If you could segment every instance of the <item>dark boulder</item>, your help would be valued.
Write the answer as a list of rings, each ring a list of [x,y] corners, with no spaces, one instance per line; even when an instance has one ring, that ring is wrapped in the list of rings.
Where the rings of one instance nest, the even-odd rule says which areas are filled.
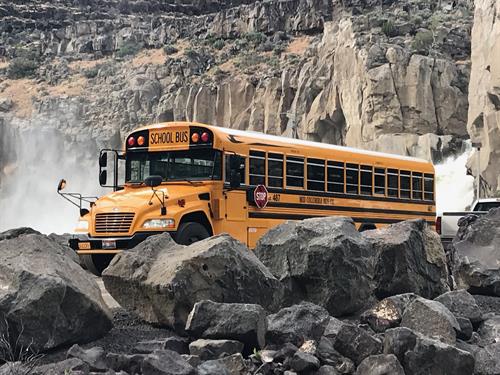
[[[330,319],[328,312],[323,308],[308,302],[303,303],[282,309],[276,313],[268,316],[267,321],[268,330],[266,336],[266,341],[273,344],[278,344],[291,343],[298,346],[302,345],[304,341],[311,339],[317,341],[321,338]]]
[[[196,302],[208,299],[216,302],[237,303],[256,303],[269,310],[277,310],[280,303],[282,290],[281,285],[249,249],[240,242],[225,234],[212,237],[185,247],[175,243],[168,233],[150,237],[132,250],[118,254],[107,269],[103,272],[103,278],[106,288],[115,299],[125,308],[136,313],[146,321],[174,328],[179,331],[184,331],[188,316]]]
[[[408,328],[402,327],[398,327],[389,329],[385,332],[383,346],[383,354],[394,354],[402,364],[404,360],[404,356],[406,352],[414,348],[416,344],[418,336],[415,332]]]
[[[484,320],[480,326],[478,331],[481,341],[485,345],[500,342],[500,315],[486,315]]]
[[[235,340],[221,340],[203,339],[199,339],[194,341],[189,344],[189,349],[191,354],[199,356],[201,360],[207,360],[216,359],[223,355],[230,355],[234,354],[241,353],[243,349],[243,343]]]
[[[455,344],[456,338],[456,332],[460,330],[459,324],[451,312],[443,305],[439,302],[425,299],[419,297],[411,302],[406,309],[402,317],[401,326],[409,328],[422,335],[442,341],[451,345]]]
[[[471,321],[467,318],[460,316],[456,318],[460,328],[457,332],[457,338],[463,340],[467,340],[471,339],[473,332],[473,326]]]
[[[289,362],[289,366],[294,370],[298,372],[308,372],[319,369],[320,365],[320,361],[313,355],[308,353],[303,352],[299,350],[294,355]]]
[[[404,370],[400,363],[395,355],[391,354],[383,354],[379,355],[373,355],[368,357],[364,359],[358,367],[355,374],[358,375],[405,375]]]
[[[240,304],[218,303],[210,301],[201,301],[196,303],[188,317],[186,325],[186,332],[193,336],[198,338],[227,339],[237,340],[244,343],[248,351],[252,351],[255,348],[263,348],[265,345],[265,336],[267,329],[267,323],[265,310],[261,306],[253,304]]]
[[[181,355],[175,352],[167,350],[159,350],[147,355],[144,359],[141,366],[141,373],[144,375],[196,375],[196,370],[182,358]]]
[[[455,317],[463,317],[468,319],[475,325],[479,324],[482,320],[482,313],[476,301],[472,295],[465,290],[461,289],[448,292],[434,299],[436,301],[441,303],[449,309]]]
[[[411,292],[427,298],[434,298],[445,292],[449,291],[447,270],[445,253],[438,235],[426,225],[425,221],[418,219],[396,223],[380,229],[363,232],[363,236],[372,243],[373,248],[376,253],[376,259],[374,279],[376,284],[375,293],[379,299],[394,295]]]
[[[334,342],[334,348],[344,356],[354,361],[357,366],[368,356],[382,353],[382,342],[377,338],[373,336],[365,330],[353,324],[344,324]]]
[[[452,250],[452,272],[456,283],[459,288],[463,288],[474,294],[483,294],[487,295],[500,296],[500,253],[498,250],[500,247],[500,208],[489,210],[489,213],[474,220],[462,220],[456,236],[453,241]]]
[[[0,283],[2,287],[0,291],[0,329],[13,346],[26,348],[30,346],[33,351],[42,351],[62,345],[92,341],[104,335],[112,326],[111,315],[101,296],[100,290],[94,279],[67,255],[67,249],[41,234],[23,234],[0,241]]]
[[[412,293],[407,293],[386,298],[378,302],[374,306],[363,313],[360,318],[361,322],[367,324],[376,332],[383,332],[388,329],[398,326],[400,323],[404,312],[408,304],[418,296]]]
[[[256,247],[255,252],[258,257],[277,279],[281,281],[287,289],[287,304],[297,303],[303,300],[309,301],[325,308],[334,316],[338,316],[354,312],[362,308],[369,300],[372,293],[372,286],[371,277],[373,272],[372,261],[372,251],[369,243],[357,230],[352,220],[344,217],[325,217],[286,222],[271,229],[260,239]]]
[[[472,375],[474,372],[474,357],[468,352],[446,344],[440,341],[424,338],[418,338],[415,347],[405,353],[403,366],[406,375],[426,375],[430,374],[449,375]]]
[[[188,339],[184,337],[175,336],[171,336],[164,339],[160,339],[144,341],[138,342],[134,348],[135,353],[145,354],[149,354],[157,350],[169,350],[174,351],[180,354],[189,354],[189,343]]]
[[[316,355],[320,360],[321,364],[330,366],[334,368],[339,374],[350,374],[354,372],[355,366],[351,359],[345,357],[338,352],[334,347],[333,341],[324,335],[320,340],[317,348]]]

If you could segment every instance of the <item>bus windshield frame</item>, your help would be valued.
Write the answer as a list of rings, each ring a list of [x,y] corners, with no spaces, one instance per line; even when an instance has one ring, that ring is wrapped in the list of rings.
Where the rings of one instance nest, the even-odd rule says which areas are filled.
[[[128,152],[125,157],[126,161],[125,176],[125,182],[130,184],[141,183],[149,176],[158,175],[163,178],[163,182],[184,181],[222,180],[222,152],[215,149],[191,149],[187,150],[177,150],[153,152],[144,151],[134,152]]]

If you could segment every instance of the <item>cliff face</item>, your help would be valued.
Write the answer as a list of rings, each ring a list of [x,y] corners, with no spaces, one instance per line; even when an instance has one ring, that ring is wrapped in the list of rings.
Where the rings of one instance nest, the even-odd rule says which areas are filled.
[[[469,89],[469,115],[467,128],[473,142],[480,142],[482,147],[479,153],[481,175],[484,180],[482,187],[485,193],[498,190],[500,186],[500,176],[499,172],[500,158],[500,22],[497,16],[500,12],[500,4],[494,0],[477,0],[475,5],[474,24],[472,31],[472,68]],[[477,174],[477,153],[468,161],[474,174]]]
[[[169,120],[194,120],[232,128],[255,130],[319,141],[438,159],[455,148],[456,141],[467,137],[467,104],[469,73],[471,6],[468,1],[437,2],[429,0],[393,1],[355,1],[294,0],[275,2],[234,1],[208,2],[79,1],[61,0],[53,2],[37,1],[0,2],[0,15],[5,21],[0,24],[0,78],[0,119],[4,127],[31,128],[36,124],[54,127],[71,141],[93,138],[98,145],[118,145],[126,132],[141,124]],[[28,75],[16,75],[20,62],[35,62]]]

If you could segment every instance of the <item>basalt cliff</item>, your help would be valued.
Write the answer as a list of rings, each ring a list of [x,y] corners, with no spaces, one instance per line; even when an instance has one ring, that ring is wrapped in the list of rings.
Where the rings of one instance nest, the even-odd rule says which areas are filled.
[[[471,0],[447,1],[415,0],[403,1],[313,0],[257,1],[242,0],[207,2],[195,0],[183,1],[88,0],[28,1],[0,1],[0,174],[7,175],[16,166],[16,140],[22,139],[24,132],[50,131],[58,146],[69,149],[73,143],[85,144],[85,154],[92,155],[101,146],[119,147],[126,133],[142,124],[173,120],[193,120],[222,126],[422,157],[436,161],[460,149],[463,139],[482,138],[485,145],[481,153],[485,189],[496,190],[498,162],[494,144],[499,142],[494,85],[495,60],[495,22],[494,1],[477,1],[475,12]]]

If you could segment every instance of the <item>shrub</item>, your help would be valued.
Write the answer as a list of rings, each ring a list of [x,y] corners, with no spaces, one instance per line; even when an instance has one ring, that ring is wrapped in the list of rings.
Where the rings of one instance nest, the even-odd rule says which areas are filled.
[[[97,77],[98,74],[101,67],[100,65],[96,65],[96,66],[86,69],[83,72],[83,76],[89,79]]]
[[[123,58],[123,57],[136,55],[143,47],[143,44],[139,42],[129,41],[127,41],[117,50],[116,55],[119,57]]]
[[[273,50],[273,53],[278,56],[282,54],[285,50],[284,46],[280,45],[276,45]]]
[[[433,33],[430,31],[419,31],[415,36],[415,38],[412,44],[412,48],[417,51],[428,52],[429,52],[434,40]]]
[[[396,32],[396,28],[394,24],[391,20],[386,20],[382,25],[382,31],[386,36],[390,37],[395,36]]]
[[[260,32],[253,32],[245,34],[244,38],[250,43],[254,44],[255,46],[259,45],[264,42],[267,38],[266,35]]]
[[[216,39],[218,40],[214,41],[213,46],[215,49],[220,50],[224,47],[225,43],[223,39]]]
[[[39,68],[39,64],[37,61],[28,59],[23,57],[19,57],[11,60],[9,66],[7,70],[7,74],[9,78],[14,79],[33,77],[36,73],[37,69]]]
[[[184,55],[192,59],[193,58],[194,58],[198,55],[196,51],[195,50],[191,48],[187,48],[184,52]]]
[[[169,55],[174,54],[178,52],[178,49],[175,47],[171,45],[165,45],[163,48],[164,51],[166,55]]]

